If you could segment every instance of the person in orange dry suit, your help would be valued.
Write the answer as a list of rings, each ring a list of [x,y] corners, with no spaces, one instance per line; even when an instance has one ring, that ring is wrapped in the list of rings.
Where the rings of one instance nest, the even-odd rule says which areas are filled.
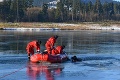
[[[55,36],[53,36],[48,39],[45,45],[46,49],[48,54],[51,54],[53,49],[54,49],[54,45],[58,37],[57,35]]]
[[[62,54],[63,53],[63,49],[66,47],[63,45],[62,46],[58,46],[52,50],[52,55]]]
[[[40,52],[40,47],[41,41],[37,40],[36,40],[29,42],[27,45],[26,49],[28,56],[29,61],[30,60],[30,56],[34,54],[34,49],[36,49],[36,52]]]

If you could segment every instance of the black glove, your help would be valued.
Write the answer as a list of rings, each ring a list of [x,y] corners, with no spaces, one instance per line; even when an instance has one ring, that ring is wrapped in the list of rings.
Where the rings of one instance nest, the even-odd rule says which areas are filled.
[[[28,56],[28,60],[30,60],[30,56]]]

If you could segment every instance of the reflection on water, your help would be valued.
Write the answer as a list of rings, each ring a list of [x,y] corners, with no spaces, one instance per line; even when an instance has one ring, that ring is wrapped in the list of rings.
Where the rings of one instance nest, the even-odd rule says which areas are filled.
[[[29,62],[27,66],[27,72],[26,70],[28,77],[29,75],[30,80],[34,80],[43,79],[44,78],[46,80],[56,80],[54,78],[54,76],[59,75],[60,75],[61,72],[63,68],[62,68],[60,64],[56,64],[44,63],[35,63]]]

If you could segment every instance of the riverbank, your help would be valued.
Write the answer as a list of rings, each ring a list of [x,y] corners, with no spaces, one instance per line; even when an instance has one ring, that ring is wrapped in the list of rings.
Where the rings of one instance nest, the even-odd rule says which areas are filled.
[[[43,23],[31,22],[33,23],[25,22],[21,22],[19,23],[0,23],[0,28],[1,30],[6,29],[17,29],[15,28],[20,29],[40,29],[38,28],[43,29],[56,29],[59,30],[57,29],[64,30],[120,30],[120,22],[103,22],[95,23],[91,22],[77,23]]]

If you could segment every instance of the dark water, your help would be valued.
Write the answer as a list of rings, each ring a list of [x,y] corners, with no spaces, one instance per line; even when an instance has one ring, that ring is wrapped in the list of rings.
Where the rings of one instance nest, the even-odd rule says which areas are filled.
[[[120,53],[119,55],[120,49],[120,31],[101,31],[97,30],[99,31],[36,31],[0,31],[0,80],[75,80],[118,80],[120,79],[119,75],[120,75],[119,69],[120,71]],[[43,63],[35,64],[31,63],[27,60],[27,56],[25,48],[26,48],[27,43],[33,40],[38,39],[42,41],[41,48],[42,52],[45,48],[45,43],[48,38],[52,36],[53,35],[58,35],[59,37],[55,45],[64,45],[66,46],[65,50],[67,53],[69,57],[75,55],[78,57],[83,59],[83,61],[81,62],[72,63],[71,61],[68,61],[64,63],[55,63],[57,64]]]

